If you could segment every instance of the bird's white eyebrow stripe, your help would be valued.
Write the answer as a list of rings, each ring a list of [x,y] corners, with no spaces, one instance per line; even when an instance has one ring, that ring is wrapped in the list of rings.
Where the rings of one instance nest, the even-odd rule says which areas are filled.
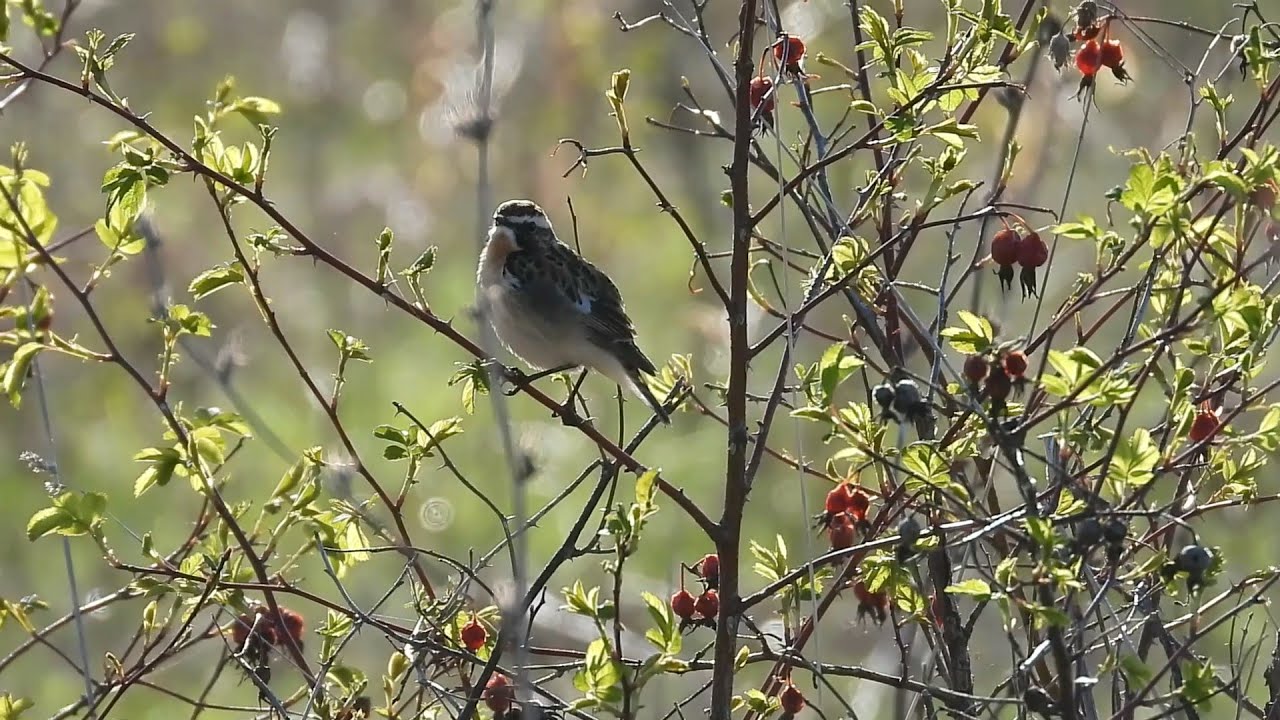
[[[531,214],[510,215],[500,216],[501,219],[511,223],[530,224],[542,224],[546,222],[544,217],[540,215],[529,213]]]

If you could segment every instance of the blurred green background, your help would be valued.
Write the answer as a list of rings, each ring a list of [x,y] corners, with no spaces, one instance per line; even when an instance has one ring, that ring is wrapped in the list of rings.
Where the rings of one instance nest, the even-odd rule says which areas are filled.
[[[476,32],[473,3],[441,0],[131,0],[87,2],[72,16],[71,38],[90,28],[138,33],[112,70],[112,87],[158,127],[185,144],[216,83],[230,73],[243,94],[268,96],[283,106],[266,192],[281,210],[314,239],[368,273],[374,268],[374,240],[384,224],[396,231],[395,263],[402,268],[430,244],[442,251],[426,285],[432,308],[474,338],[469,314],[477,248],[476,147],[453,132],[475,110]],[[566,197],[574,199],[584,254],[615,276],[638,327],[642,345],[659,364],[674,353],[692,353],[697,383],[720,379],[727,368],[727,325],[708,293],[688,293],[688,244],[621,156],[594,159],[586,176],[560,177],[576,157],[567,149],[552,157],[558,138],[576,137],[589,146],[614,145],[618,137],[603,96],[612,70],[633,69],[628,107],[643,162],[713,251],[727,248],[729,211],[719,203],[730,144],[656,129],[640,121],[644,115],[694,124],[671,108],[682,100],[681,75],[705,104],[730,118],[730,107],[699,46],[660,22],[619,33],[614,12],[634,21],[660,8],[643,0],[497,0],[496,129],[492,144],[493,198],[532,197],[547,209],[566,240],[571,233]],[[350,370],[341,415],[364,460],[388,489],[398,486],[402,466],[384,462],[372,428],[393,419],[393,399],[426,421],[462,414],[458,389],[445,382],[465,356],[445,341],[327,269],[289,258],[268,262],[263,279],[290,340],[322,387],[328,388],[337,355],[324,330],[335,327],[367,341],[375,361]],[[135,451],[160,442],[161,422],[145,397],[118,369],[50,357],[42,361],[59,467],[68,487],[111,494],[109,540],[123,560],[139,559],[139,535],[151,531],[163,552],[186,535],[199,502],[181,480],[131,500]],[[256,439],[229,465],[231,500],[263,499],[300,450],[317,444],[342,463],[333,431],[267,332],[247,294],[237,289],[199,303],[219,327],[214,338],[195,341],[207,356],[235,357],[230,380],[290,451],[288,459]],[[0,142],[26,141],[32,166],[51,174],[50,205],[60,217],[59,238],[88,226],[102,213],[101,178],[116,160],[101,142],[124,127],[115,117],[67,93],[36,86],[0,116]],[[1135,83],[1123,88],[1104,78],[1085,138],[1068,215],[1102,210],[1102,191],[1120,182],[1127,162],[1112,149],[1165,146],[1184,130],[1188,95],[1178,73],[1124,33]],[[0,591],[8,600],[36,592],[52,605],[39,624],[66,613],[69,602],[59,540],[25,541],[25,521],[48,502],[41,480],[17,459],[23,450],[50,456],[33,394],[20,410],[0,409],[0,477],[7,492],[0,518]],[[1042,65],[1019,132],[1024,151],[1008,199],[1059,207],[1084,107],[1072,98],[1078,76]],[[190,277],[232,255],[203,188],[183,177],[151,196],[167,298],[184,303]],[[416,544],[457,557],[487,550],[500,535],[494,517],[446,472],[427,467],[406,511]],[[718,517],[725,439],[719,423],[684,412],[637,453]],[[148,323],[152,277],[140,256],[114,268],[93,299],[129,360],[151,373],[160,348],[158,327]],[[767,545],[780,532],[796,559],[824,549],[805,529],[800,487],[814,513],[826,487],[767,462],[750,505],[749,534]],[[535,455],[539,471],[531,487],[534,505],[547,501],[597,455],[584,438],[523,397],[511,401],[518,439]],[[650,542],[636,560],[624,615],[643,627],[639,590],[670,593],[680,559],[691,563],[710,547],[670,503],[663,503]],[[507,510],[510,496],[489,404],[482,401],[448,448],[463,472]],[[50,715],[81,692],[75,670],[47,649],[36,648],[4,671],[0,687],[38,700],[35,715]],[[829,617],[817,651],[825,657],[894,672],[897,662],[890,631],[854,625],[851,599]],[[811,0],[784,6],[786,24],[816,49],[852,65],[848,9],[834,0]],[[103,652],[123,650],[143,605],[135,600],[88,618],[91,664],[98,675]],[[1229,2],[1125,0],[1123,9],[1216,28],[1232,16]],[[130,579],[107,568],[90,542],[72,541],[81,600],[109,593]],[[203,686],[222,643],[212,642],[161,670],[151,680],[188,694]],[[208,374],[183,361],[169,397],[184,406],[232,406]],[[960,172],[986,179],[1007,113],[988,101],[975,119],[987,143],[974,145]],[[400,562],[382,555],[352,571],[346,582],[366,608],[395,580]],[[542,523],[532,542],[535,559],[549,556],[587,497],[582,490]],[[1004,320],[1007,336],[1026,332],[1032,305],[1003,302],[989,277],[977,308]],[[169,717],[188,708],[147,688],[135,688],[120,707],[126,717]],[[925,234],[904,276],[936,284],[944,237]],[[778,422],[772,442],[820,463],[825,452],[813,430]],[[345,658],[378,680],[390,647],[366,631]],[[574,646],[587,637],[585,627],[546,611],[539,644]],[[867,717],[886,717],[889,694],[882,687],[836,681]],[[1195,66],[1207,41],[1166,28],[1153,28],[1152,35],[1183,62]],[[82,313],[56,288],[59,330],[100,348]],[[870,160],[858,157],[832,173],[838,204],[847,209]],[[79,281],[106,253],[92,235],[63,252]],[[722,63],[737,3],[717,2],[707,12]],[[585,386],[603,426],[616,434],[611,386],[594,377]],[[596,560],[587,557],[556,577],[548,589],[604,579]],[[226,674],[209,699],[252,704],[253,686]],[[340,598],[315,562],[306,562],[300,582],[325,597]],[[907,22],[938,30],[939,4],[910,2]],[[655,712],[691,689],[670,684],[648,699]],[[770,354],[752,368],[761,390],[771,382],[778,358]],[[1250,108],[1256,94],[1230,70],[1222,80]],[[789,140],[801,131],[801,117],[784,102],[780,126]],[[11,623],[0,631],[0,657],[27,637]],[[1092,249],[1064,245],[1064,264],[1091,264]],[[267,229],[267,220],[246,207],[236,212],[241,228]],[[80,70],[68,51],[50,69],[74,82]],[[412,625],[403,590],[384,611]],[[824,118],[834,119],[844,107],[837,94],[818,101]],[[831,332],[842,333],[839,307],[813,320]],[[1049,286],[1050,306],[1074,277],[1064,269]],[[359,499],[369,494],[358,478],[333,473]],[[254,139],[252,127],[233,120],[228,140]],[[509,567],[501,555],[486,575],[501,585]],[[74,658],[72,635],[65,629],[51,639]],[[966,258],[978,231],[973,226],[957,240]],[[920,295],[919,314],[932,319],[931,300]],[[1007,659],[993,656],[977,663],[994,671]],[[1224,47],[1210,56],[1213,69],[1227,63]],[[769,193],[769,181],[756,175],[757,199]],[[768,330],[775,321],[752,315],[753,328]],[[321,610],[293,602],[315,624]],[[639,404],[628,402],[629,427],[636,427]],[[19,56],[35,57],[31,43],[17,42]],[[822,347],[806,341],[801,348],[810,360]],[[685,647],[710,639],[702,630]],[[1011,73],[1021,78],[1027,57]]]

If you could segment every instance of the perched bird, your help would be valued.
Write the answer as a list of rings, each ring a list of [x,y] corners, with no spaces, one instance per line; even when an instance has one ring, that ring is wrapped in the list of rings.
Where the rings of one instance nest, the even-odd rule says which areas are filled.
[[[478,265],[477,286],[488,307],[489,319],[499,339],[513,354],[544,374],[580,367],[594,369],[640,396],[666,424],[669,416],[645,384],[643,376],[657,373],[654,365],[636,345],[634,326],[625,311],[620,293],[611,278],[560,241],[542,208],[528,200],[510,200],[498,206]]]

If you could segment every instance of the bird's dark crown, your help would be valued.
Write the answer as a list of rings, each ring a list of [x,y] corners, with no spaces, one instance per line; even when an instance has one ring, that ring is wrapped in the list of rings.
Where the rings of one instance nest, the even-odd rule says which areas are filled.
[[[496,225],[513,228],[523,225],[531,225],[539,227],[548,227],[549,223],[543,210],[536,204],[529,200],[510,200],[501,204],[494,213],[493,220]]]
[[[504,228],[510,231],[511,239],[519,250],[528,250],[536,247],[538,242],[547,236],[553,236],[554,231],[546,215],[538,205],[529,200],[510,200],[501,204],[494,213],[493,222],[495,228]]]

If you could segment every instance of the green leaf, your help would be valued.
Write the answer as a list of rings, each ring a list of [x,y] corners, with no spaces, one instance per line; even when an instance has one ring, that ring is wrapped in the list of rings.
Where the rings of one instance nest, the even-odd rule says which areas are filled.
[[[122,233],[110,227],[105,220],[97,220],[94,226],[95,232],[105,247],[115,252],[125,255],[134,255],[142,251],[145,246],[145,239],[131,230]]]
[[[983,601],[989,599],[992,595],[992,591],[989,585],[985,581],[976,578],[972,578],[951,585],[945,588],[944,592],[951,594],[972,596],[979,601]]]
[[[629,127],[624,107],[624,102],[630,79],[631,72],[628,68],[616,72],[612,74],[610,89],[606,93],[606,98],[610,105],[625,146],[629,143]]]
[[[107,497],[101,493],[85,493],[67,492],[54,499],[52,508],[47,508],[35,513],[29,521],[27,527],[28,540],[32,540],[55,533],[67,536],[77,536],[97,532],[104,518]]]
[[[1206,660],[1202,662],[1190,660],[1183,662],[1183,687],[1178,688],[1178,693],[1186,701],[1196,706],[1196,710],[1203,712],[1210,710],[1211,698],[1216,695],[1219,687],[1217,676],[1213,671],[1213,665],[1211,661]]]
[[[170,481],[182,458],[178,450],[174,448],[161,448],[153,447],[142,450],[132,458],[136,461],[149,463],[149,467],[141,473],[134,483],[134,497],[139,496],[155,485],[164,486]]]
[[[27,698],[17,697],[6,692],[0,694],[0,720],[19,720],[24,712],[35,705],[34,701]],[[0,15],[4,15],[4,12],[0,12]]]
[[[343,690],[345,695],[351,695],[357,693],[367,685],[367,679],[363,671],[341,664],[336,664],[328,671],[328,677],[333,680],[335,684]]]
[[[863,360],[855,356],[847,354],[847,347],[845,343],[841,342],[832,344],[824,353],[818,364],[819,372],[819,380],[822,392],[822,397],[828,404],[833,396],[836,388],[858,369],[864,365]]]
[[[1028,603],[1027,608],[1033,619],[1033,627],[1040,630],[1050,627],[1065,627],[1069,625],[1070,619],[1066,612],[1059,608]]]
[[[237,265],[224,265],[204,271],[194,278],[189,285],[188,291],[198,300],[202,299],[225,287],[244,282],[244,273]]]
[[[947,118],[946,120],[925,129],[921,134],[930,134],[949,146],[959,149],[964,147],[963,138],[978,139],[979,135],[975,125],[961,124],[954,118]]]
[[[342,357],[351,360],[371,362],[373,358],[368,354],[369,348],[363,341],[356,337],[347,334],[339,330],[329,329],[327,335],[339,350]]]
[[[432,456],[432,450],[449,438],[460,434],[464,432],[462,425],[463,420],[459,417],[450,417],[435,422],[424,432],[419,430],[417,436],[417,444],[424,454],[428,457]]]
[[[4,371],[0,382],[13,407],[18,408],[21,403],[21,393],[33,363],[37,355],[46,347],[39,343],[25,343],[18,348],[9,362],[3,366]]]
[[[239,99],[231,106],[231,110],[238,113],[255,126],[268,124],[269,120],[268,115],[281,114],[282,108],[278,103],[268,98],[255,96],[248,96]]]
[[[682,637],[672,611],[669,604],[657,596],[647,591],[642,593],[642,597],[651,618],[656,626],[646,631],[645,636],[652,644],[665,653],[673,655],[680,652],[682,645]]]
[[[1127,497],[1128,491],[1147,484],[1154,478],[1154,471],[1160,459],[1160,450],[1147,428],[1138,428],[1128,440],[1120,443],[1111,461],[1108,471],[1106,485],[1114,498],[1121,499]]]
[[[650,507],[653,503],[654,490],[659,473],[659,469],[649,469],[639,476],[636,481],[635,490],[636,503],[643,507]]]
[[[588,617],[595,618],[598,613],[599,587],[594,587],[588,592],[579,580],[575,580],[574,586],[561,590],[567,603],[564,608],[570,612]]]
[[[197,453],[203,461],[213,467],[221,466],[225,461],[225,441],[217,428],[209,427],[202,427],[193,429],[189,434],[190,439],[194,445]]]
[[[941,334],[957,352],[968,354],[977,354],[985,352],[994,342],[994,329],[987,319],[965,310],[959,310],[957,316],[964,327],[950,327],[943,330]]]
[[[402,275],[409,276],[416,276],[424,274],[430,271],[434,266],[439,249],[435,246],[430,246],[419,255],[419,257],[407,268],[401,272]]]
[[[271,495],[271,500],[282,498],[291,493],[305,480],[313,479],[319,476],[319,467],[308,458],[303,457],[296,462],[284,473]]]
[[[735,658],[734,665],[735,672],[744,668],[745,668],[750,658],[750,648],[744,644],[739,650]]]
[[[182,333],[205,337],[209,337],[214,326],[206,314],[191,310],[187,305],[172,305],[168,310],[167,324]]]
[[[29,520],[26,529],[28,540],[32,541],[55,532],[59,532],[65,528],[70,528],[74,522],[73,518],[63,509],[56,507],[40,509]]]
[[[916,442],[907,447],[902,454],[901,464],[908,473],[904,484],[909,492],[915,492],[924,487],[933,487],[944,491],[958,499],[967,502],[970,497],[967,489],[953,478],[948,461],[932,443]]]
[[[388,277],[392,246],[394,239],[393,231],[388,227],[384,227],[378,237],[376,242],[378,250],[377,271],[377,283],[380,285],[385,285]]]
[[[17,267],[18,260],[14,253],[28,245],[26,231],[28,227],[39,242],[47,247],[57,226],[57,217],[51,212],[41,189],[49,184],[48,176],[37,171],[23,170],[21,175],[16,175],[12,169],[0,165],[0,182],[21,210],[21,223],[7,202],[0,201],[0,253],[0,267]]]

